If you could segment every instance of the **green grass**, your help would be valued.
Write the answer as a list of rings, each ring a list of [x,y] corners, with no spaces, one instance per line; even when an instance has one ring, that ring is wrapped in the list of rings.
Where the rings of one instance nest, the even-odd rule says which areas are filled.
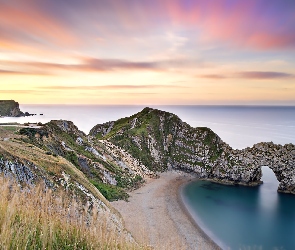
[[[126,177],[122,175],[116,175],[115,179],[116,179],[118,187],[130,189],[131,188],[137,187],[141,184],[142,184],[144,180],[143,179],[141,176],[137,175],[134,178]]]
[[[76,153],[72,151],[67,151],[64,157],[66,159],[71,162],[71,163],[77,167],[79,167],[78,157]]]
[[[15,132],[19,130],[19,127],[15,126],[1,126],[2,129],[12,132]]]
[[[46,136],[44,137],[48,137],[48,133],[47,131],[43,129],[29,128],[21,128],[19,132],[20,135],[24,135],[28,136],[31,140],[34,140],[35,139],[35,135],[38,133],[40,136],[41,137]]]
[[[108,184],[100,183],[93,180],[89,181],[98,189],[107,200],[112,201],[121,200],[125,200],[127,201],[129,196],[122,188]]]

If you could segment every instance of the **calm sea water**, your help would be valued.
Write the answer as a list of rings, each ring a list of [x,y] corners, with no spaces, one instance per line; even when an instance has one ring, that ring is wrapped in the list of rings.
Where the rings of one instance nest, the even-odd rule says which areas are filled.
[[[295,196],[276,193],[278,183],[273,173],[269,168],[265,167],[263,171],[263,178],[264,184],[258,187],[225,186],[204,181],[192,182],[185,186],[182,194],[184,201],[192,215],[207,234],[225,249],[258,249],[262,250],[273,249],[295,249]],[[192,126],[205,126],[210,128],[232,147],[241,149],[262,141],[267,142],[271,141],[281,144],[291,143],[295,144],[295,107],[217,106],[152,106],[152,107],[171,112],[177,115],[183,120]],[[142,110],[145,106],[91,106],[51,105],[21,105],[21,110],[31,113],[44,114],[31,117],[13,118],[0,118],[0,122],[40,122],[44,123],[54,119],[64,119],[73,121],[79,129],[87,133],[94,125],[132,115]]]
[[[231,146],[235,148],[243,148],[262,141],[267,142],[271,141],[281,144],[290,143],[295,143],[295,107],[272,107],[250,106],[153,106],[151,107],[171,112],[179,116],[183,120],[192,126],[205,126],[210,128],[215,132],[226,142]],[[37,114],[45,114],[42,116],[38,115],[33,117],[11,118],[0,118],[0,122],[47,122],[53,119],[64,119],[73,121],[81,131],[88,133],[91,128],[97,124],[117,119],[131,115],[142,110],[145,106],[86,106],[81,105],[77,106],[71,105],[21,105],[21,110]]]
[[[278,182],[273,172],[267,167],[263,167],[263,178],[264,184],[258,187],[230,186],[222,185],[205,181],[198,181],[192,182],[183,187],[182,194],[183,198],[188,209],[195,220],[208,235],[224,249],[258,249],[262,250],[277,249],[295,250],[295,198],[293,195],[277,193]]]

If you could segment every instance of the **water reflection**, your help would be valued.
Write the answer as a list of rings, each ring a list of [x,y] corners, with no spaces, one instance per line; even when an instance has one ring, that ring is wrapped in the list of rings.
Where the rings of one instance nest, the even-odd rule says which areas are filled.
[[[279,194],[277,193],[277,189],[279,185],[279,182],[276,177],[274,173],[269,167],[263,165],[262,170],[262,174],[263,172],[262,179],[263,183],[264,184],[259,187],[259,197],[260,209],[261,209],[266,213],[270,213],[270,217],[272,212],[274,214],[277,209],[278,203],[278,198]]]

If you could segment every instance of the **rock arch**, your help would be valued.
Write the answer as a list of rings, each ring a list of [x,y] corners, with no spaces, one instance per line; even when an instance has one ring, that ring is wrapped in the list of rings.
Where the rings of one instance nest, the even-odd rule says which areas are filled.
[[[295,194],[295,146],[292,144],[281,145],[270,142],[268,143],[260,143],[256,144],[251,148],[244,149],[246,152],[251,154],[252,162],[254,168],[260,168],[260,170],[262,166],[268,166],[274,173],[279,183],[278,191],[287,193],[291,193]],[[249,162],[249,158],[245,159]]]
[[[242,150],[234,150],[227,145],[223,147],[224,151],[217,161],[216,160],[207,173],[207,178],[226,183],[248,185],[256,185],[261,183],[262,172],[261,169],[262,166],[268,166],[274,173],[279,183],[278,191],[281,192],[295,194],[295,145],[291,144],[281,145],[270,142],[266,143],[259,143],[250,148],[246,148]]]

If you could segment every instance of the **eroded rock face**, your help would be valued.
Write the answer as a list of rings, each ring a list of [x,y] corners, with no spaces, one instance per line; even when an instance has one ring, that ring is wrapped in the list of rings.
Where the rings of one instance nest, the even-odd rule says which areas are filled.
[[[145,165],[149,170],[153,171],[169,169],[177,169],[189,172],[193,172],[201,178],[209,179],[220,182],[231,184],[254,185],[260,184],[262,175],[261,166],[269,166],[274,172],[280,183],[278,191],[291,193],[295,194],[295,147],[292,143],[284,146],[271,143],[263,143],[255,144],[252,148],[248,148],[241,150],[234,150],[209,128],[193,128],[173,114],[149,108],[145,108],[144,110],[128,118],[121,119],[117,121],[95,126],[90,132],[92,136],[103,140],[107,140],[113,144],[122,148]]]
[[[62,172],[62,174],[58,176],[58,175],[49,177],[47,172],[41,167],[29,161],[24,161],[24,159],[19,159],[14,156],[10,155],[5,155],[7,156],[0,155],[0,174],[3,174],[5,177],[10,178],[18,183],[22,187],[34,188],[35,185],[39,183],[43,183],[46,189],[48,188],[53,189],[62,188],[67,190],[71,190],[71,192],[75,193],[74,189],[75,190],[79,190],[79,198],[81,198],[87,206],[85,207],[91,208],[95,207],[98,213],[102,215],[106,220],[106,226],[111,229],[116,231],[117,234],[123,236],[131,242],[134,241],[131,235],[125,230],[122,218],[120,216],[104,199],[100,199],[84,186],[82,182],[81,184],[68,173]],[[70,195],[69,191],[67,194]]]
[[[2,157],[0,160],[0,173],[4,173],[4,176],[11,177],[15,179],[19,182],[23,182],[27,184],[32,185],[36,180],[36,176],[31,170],[31,166],[27,166],[31,164],[24,164],[16,160],[12,161],[6,160]]]
[[[20,134],[28,137],[23,140],[31,143],[40,148],[47,151],[50,155],[60,156],[68,160],[84,173],[87,178],[97,185],[101,183],[109,185],[116,186],[121,190],[128,190],[133,189],[143,184],[145,178],[155,176],[155,174],[149,170],[135,158],[122,149],[109,142],[107,143],[92,140],[91,136],[87,136],[74,125],[73,122],[64,120],[53,120],[50,122],[45,124],[39,128],[24,128],[20,129]]]

